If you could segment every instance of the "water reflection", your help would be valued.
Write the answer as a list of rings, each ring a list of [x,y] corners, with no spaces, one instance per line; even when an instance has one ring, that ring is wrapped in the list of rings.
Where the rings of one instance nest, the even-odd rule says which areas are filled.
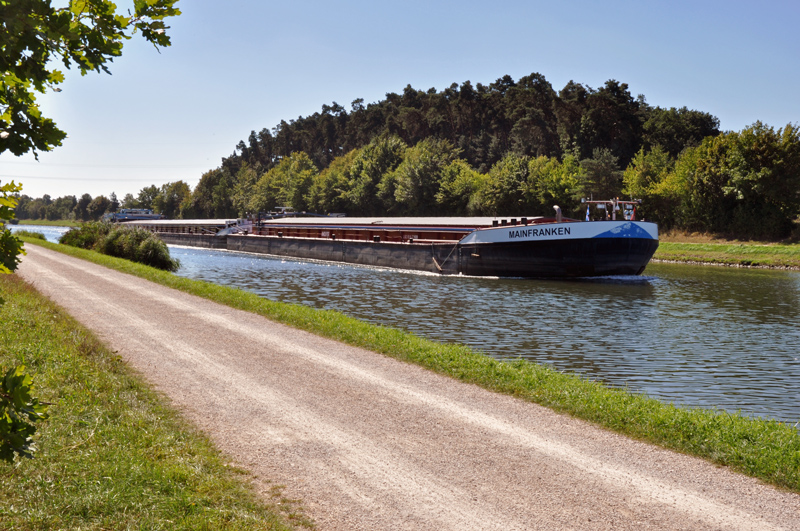
[[[800,379],[800,333],[795,327],[800,311],[800,273],[788,272],[651,264],[646,276],[573,281],[448,277],[327,263],[306,262],[239,253],[172,247],[171,252],[183,262],[179,275],[247,289],[271,299],[336,310],[369,322],[402,328],[435,340],[467,344],[498,358],[522,357],[639,391],[675,403],[725,409],[796,422],[800,417],[800,397],[797,384]]]

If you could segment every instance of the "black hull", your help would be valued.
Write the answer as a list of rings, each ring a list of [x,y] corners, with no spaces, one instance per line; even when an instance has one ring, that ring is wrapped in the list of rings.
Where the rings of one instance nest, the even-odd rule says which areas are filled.
[[[658,240],[639,238],[593,238],[582,239],[511,243],[462,245],[460,252],[460,272],[466,275],[483,276],[557,278],[584,277],[618,275],[638,275],[642,273],[658,247]]]
[[[326,240],[245,235],[205,236],[186,234],[159,234],[167,243],[192,246],[217,248],[304,259],[312,259],[372,266],[424,271],[449,275],[545,278],[567,278],[618,275],[637,275],[642,273],[658,246],[658,240],[642,238],[602,238],[467,244],[450,243],[419,244],[370,242],[347,240]]]

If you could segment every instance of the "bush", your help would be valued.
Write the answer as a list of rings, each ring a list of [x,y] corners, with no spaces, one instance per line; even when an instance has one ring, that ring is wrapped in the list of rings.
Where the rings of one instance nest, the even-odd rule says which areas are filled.
[[[111,227],[109,223],[94,222],[85,223],[80,227],[71,229],[60,237],[59,243],[81,248],[93,250],[99,241],[105,238]]]
[[[147,230],[136,227],[97,222],[83,224],[80,228],[71,229],[59,239],[59,243],[96,251],[111,256],[122,258],[167,271],[176,271],[180,266],[180,262],[176,259],[171,258],[167,245],[163,241]]]

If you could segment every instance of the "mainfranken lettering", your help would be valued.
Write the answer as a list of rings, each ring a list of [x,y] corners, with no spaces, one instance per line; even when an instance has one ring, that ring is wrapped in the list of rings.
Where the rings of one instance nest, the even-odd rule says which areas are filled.
[[[526,238],[550,236],[559,236],[570,235],[571,228],[562,226],[560,227],[534,228],[509,230],[509,239]]]

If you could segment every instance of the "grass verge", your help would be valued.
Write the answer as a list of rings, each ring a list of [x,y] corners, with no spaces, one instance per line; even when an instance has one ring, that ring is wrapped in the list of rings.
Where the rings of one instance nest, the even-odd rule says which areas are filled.
[[[673,242],[660,240],[659,247],[654,256],[656,260],[705,263],[727,265],[757,267],[788,268],[800,268],[800,244],[749,244],[735,242],[717,243]]]
[[[72,220],[33,220],[27,219],[25,220],[19,220],[18,223],[20,225],[30,225],[53,226],[77,227],[82,226],[83,222]]]
[[[368,324],[337,312],[271,301],[248,292],[185,278],[122,260],[79,249],[37,241],[30,242],[234,307],[301,329],[413,363],[460,380],[546,406],[629,436],[712,461],[781,487],[800,492],[800,432],[793,426],[772,420],[754,419],[721,411],[681,408],[624,390],[609,388],[600,383],[525,361],[501,362],[464,346],[436,343],[396,329]]]
[[[35,396],[50,404],[50,418],[40,423],[36,437],[40,448],[34,459],[0,464],[0,529],[10,530],[80,529],[85,530],[172,529],[285,530],[311,526],[295,503],[280,498],[280,487],[275,487],[271,504],[257,498],[245,473],[230,466],[205,437],[183,421],[164,401],[126,367],[119,357],[102,345],[93,335],[15,275],[0,275],[0,295],[6,302],[0,308],[0,366],[26,365],[35,382]]]

